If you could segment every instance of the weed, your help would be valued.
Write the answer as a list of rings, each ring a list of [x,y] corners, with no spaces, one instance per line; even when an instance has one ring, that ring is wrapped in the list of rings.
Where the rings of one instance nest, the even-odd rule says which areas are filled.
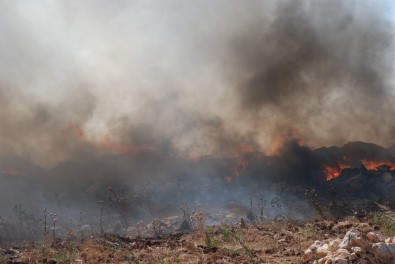
[[[260,221],[263,222],[264,220],[264,209],[266,206],[267,202],[268,201],[263,199],[263,198],[261,198],[259,204],[258,204],[260,211]]]
[[[253,206],[253,200],[252,196],[249,197],[250,203],[250,208],[247,212],[246,217],[251,223],[255,223],[257,218],[256,214],[254,213]]]
[[[188,203],[183,203],[180,208],[183,214],[183,220],[180,229],[183,230],[190,230],[192,229],[190,213],[189,208],[187,204]]]
[[[241,237],[240,233],[236,232],[235,234],[234,232],[234,239],[239,243],[246,254],[250,259],[250,263],[255,263],[255,260],[254,251],[247,246],[243,241],[241,238]]]
[[[130,219],[130,204],[127,198],[125,193],[122,189],[116,190],[109,186],[107,189],[108,194],[107,195],[108,200],[111,204],[112,208],[119,216],[123,226],[126,227],[129,225]]]
[[[218,242],[214,237],[214,230],[211,228],[209,228],[205,233],[205,243],[206,247],[211,249],[212,248],[216,247]]]
[[[57,218],[57,214],[51,213],[50,216],[51,216],[52,224],[52,238],[54,242],[56,239],[56,230]]]
[[[224,223],[223,223],[220,228],[221,235],[222,239],[226,242],[230,242],[233,238],[233,234],[231,228],[228,224]]]
[[[374,225],[378,225],[382,231],[385,235],[391,236],[395,235],[395,213],[390,211],[386,211],[388,212],[372,212],[368,214],[368,216],[371,221]]]

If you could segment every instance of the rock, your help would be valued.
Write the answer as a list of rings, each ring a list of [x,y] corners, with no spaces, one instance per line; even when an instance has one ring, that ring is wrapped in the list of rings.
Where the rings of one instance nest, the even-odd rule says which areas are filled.
[[[324,245],[318,247],[317,250],[317,254],[322,257],[327,256],[328,254],[328,244],[324,244]]]
[[[318,264],[323,264],[328,263],[326,262],[332,258],[329,256],[327,256],[318,260]]]
[[[331,263],[334,264],[348,264],[348,263],[347,259],[337,258],[333,258]]]
[[[373,232],[369,232],[367,235],[368,238],[370,242],[374,243],[383,242],[385,241],[385,237],[380,233],[375,231]]]
[[[360,247],[352,247],[351,249],[351,253],[352,252],[356,254],[363,254],[365,251]]]
[[[276,242],[281,243],[286,243],[287,242],[285,238],[281,239],[280,239]]]
[[[330,241],[328,245],[328,249],[331,251],[334,251],[338,249],[340,244],[342,241],[341,239],[337,238],[334,240]]]
[[[345,229],[345,228],[347,229],[352,227],[353,226],[352,222],[348,221],[343,221],[341,222],[340,222],[334,226],[334,229]]]
[[[393,262],[395,259],[395,244],[391,243],[391,244],[382,243],[381,241],[381,243],[377,243],[373,244],[372,249],[374,255],[376,259],[384,263],[393,263]]]
[[[318,240],[314,242],[308,249],[304,251],[304,253],[303,257],[304,261],[310,261],[318,257],[318,253],[317,252],[318,248],[322,246],[322,242]]]
[[[365,232],[368,232],[366,236],[361,234],[358,230],[351,229],[346,234],[342,240],[337,238],[327,243],[317,240],[303,253],[305,253],[303,257],[305,262],[321,264],[333,264],[337,263],[341,264],[356,263],[365,264],[384,263],[395,263],[395,243],[391,242],[395,240],[395,237],[385,238],[380,232],[369,232],[366,229]]]
[[[304,251],[303,259],[305,263],[306,262],[313,260],[315,257],[315,253],[310,249],[308,249]]]
[[[354,245],[360,247],[364,249],[368,249],[371,248],[371,245],[369,241],[368,240],[361,237],[359,237],[353,240]]]
[[[14,249],[9,249],[5,251],[4,254],[7,255],[12,255],[12,256],[16,255],[20,253],[18,250]]]
[[[360,234],[360,232],[356,230],[352,229],[347,232],[339,246],[339,247],[344,249],[351,248],[353,246],[353,242]]]
[[[350,253],[348,250],[344,249],[338,249],[334,255],[334,257],[340,258],[343,259],[349,259],[351,254]]]

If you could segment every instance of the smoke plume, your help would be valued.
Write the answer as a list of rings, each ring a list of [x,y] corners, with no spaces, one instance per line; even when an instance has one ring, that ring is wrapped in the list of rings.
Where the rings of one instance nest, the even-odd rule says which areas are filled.
[[[324,184],[320,163],[328,158],[313,149],[359,141],[370,142],[387,147],[394,143],[395,124],[392,119],[395,113],[393,79],[393,26],[390,1],[342,1],[338,0],[308,1],[295,0],[265,1],[183,1],[179,0],[153,1],[43,1],[39,3],[15,2],[0,2],[0,32],[3,38],[0,48],[0,168],[2,172],[2,200],[37,204],[50,202],[55,192],[75,203],[95,204],[97,200],[106,199],[102,189],[109,185],[128,190],[140,206],[132,209],[135,215],[148,216],[167,209],[182,200],[227,202],[229,198],[239,201],[252,193],[263,192],[277,195],[269,186],[274,182],[302,183],[307,186]],[[141,211],[146,204],[151,212]],[[1,207],[8,206],[7,202],[2,202]]]

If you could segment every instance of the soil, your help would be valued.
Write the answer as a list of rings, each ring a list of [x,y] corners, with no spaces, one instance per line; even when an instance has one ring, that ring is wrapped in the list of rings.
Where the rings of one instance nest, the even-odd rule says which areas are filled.
[[[49,243],[34,243],[16,246],[3,247],[0,252],[0,263],[7,263],[105,263],[303,263],[303,251],[315,241],[330,238],[342,237],[351,227],[355,227],[359,230],[367,232],[378,228],[362,221],[352,218],[339,222],[330,220],[324,221],[306,221],[302,222],[286,221],[272,222],[249,225],[243,228],[239,225],[204,226],[197,230],[185,233],[176,233],[155,237],[139,237],[133,238],[111,234],[84,239],[62,240],[58,239]]]

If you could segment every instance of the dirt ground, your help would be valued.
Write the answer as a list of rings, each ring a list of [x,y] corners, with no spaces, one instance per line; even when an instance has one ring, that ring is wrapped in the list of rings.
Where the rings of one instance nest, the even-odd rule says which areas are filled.
[[[188,233],[176,233],[154,238],[133,238],[107,234],[100,237],[93,237],[83,240],[78,239],[68,240],[59,240],[46,244],[38,243],[4,247],[0,250],[0,263],[111,263],[303,263],[303,251],[317,239],[342,237],[352,226],[367,232],[379,228],[370,224],[351,218],[340,222],[332,221],[308,221],[302,222],[284,221],[254,224],[243,227],[239,225],[224,225],[210,227],[206,226]]]

